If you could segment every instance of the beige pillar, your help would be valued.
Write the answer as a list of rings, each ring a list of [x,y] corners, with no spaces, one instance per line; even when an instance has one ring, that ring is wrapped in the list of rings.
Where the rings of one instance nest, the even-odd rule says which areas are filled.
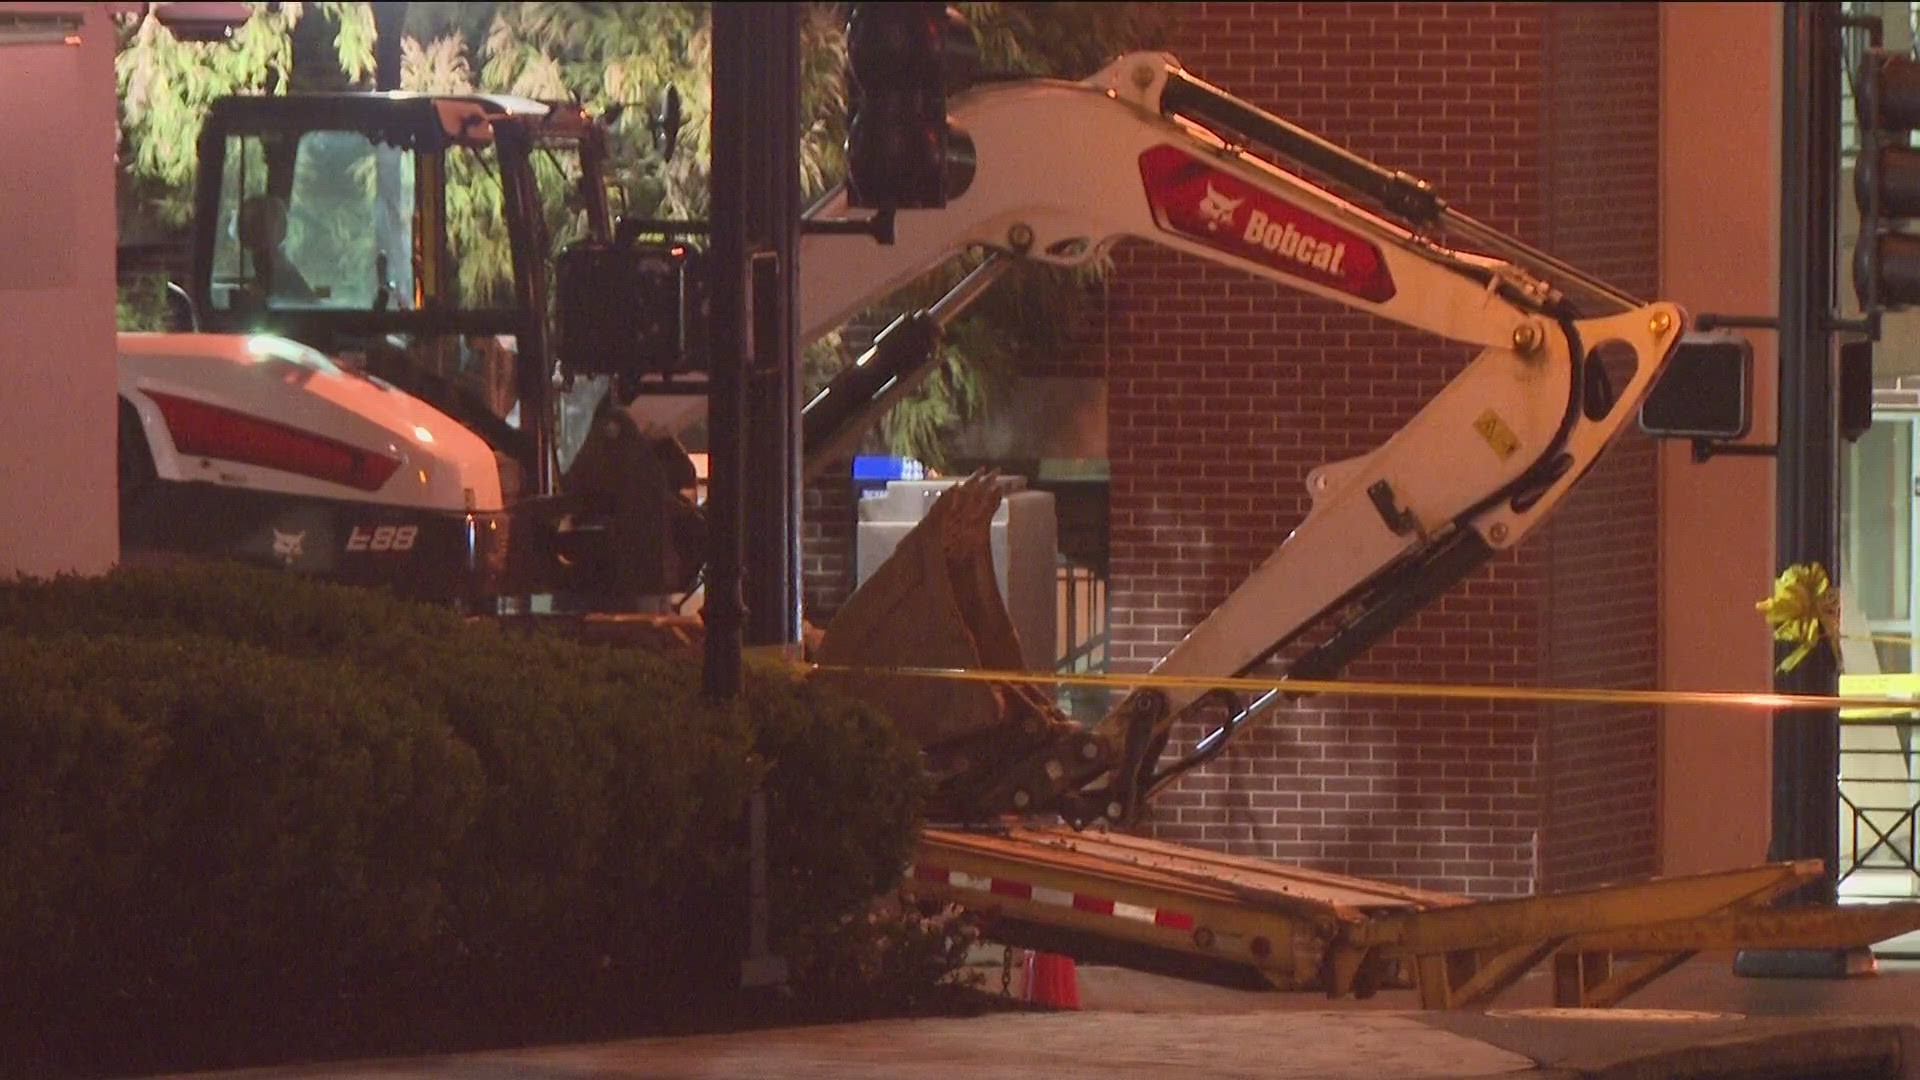
[[[118,557],[115,443],[115,107],[113,35],[106,4],[0,2],[0,576],[106,571]]]
[[[1661,294],[1696,312],[1771,313],[1777,308],[1779,71],[1781,10],[1778,3],[1662,4]],[[1771,458],[1718,458],[1695,465],[1685,445],[1674,443],[1662,450],[1660,558],[1662,685],[1670,689],[1763,690],[1770,688],[1771,645],[1754,603],[1768,594],[1773,573],[1774,471]],[[1769,830],[1770,730],[1766,713],[1672,707],[1662,717],[1661,845],[1664,873],[1680,873],[1754,862],[1765,857]],[[1774,340],[1764,332],[1752,334],[1756,352],[1753,442],[1772,442],[1776,419]]]

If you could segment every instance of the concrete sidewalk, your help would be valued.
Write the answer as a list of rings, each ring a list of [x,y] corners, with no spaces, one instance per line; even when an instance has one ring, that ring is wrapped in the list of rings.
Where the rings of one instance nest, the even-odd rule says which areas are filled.
[[[1604,1010],[1564,1010],[1551,1007],[1551,987],[1545,966],[1534,970],[1486,1012],[1419,1011],[1413,991],[1387,991],[1366,1002],[1339,1002],[1341,1017],[1378,1011],[1527,1058],[1537,1071],[1521,1075],[1607,1078],[1759,1076],[1776,1077],[1898,1076],[1920,1080],[1920,962],[1881,960],[1877,975],[1849,980],[1744,979],[1732,974],[1730,955],[1696,958],[1631,998],[1626,1007]],[[1271,1013],[1326,1008],[1331,1004],[1311,995],[1258,993],[1187,984],[1115,968],[1081,968],[1081,1000],[1090,1009],[1224,1011],[1252,1008]]]
[[[967,1080],[1111,1080],[1115,1077],[1269,1078],[1273,1080],[1448,1080],[1527,1073],[1535,1067],[1529,1058],[1395,1014],[1249,1013],[1204,1016],[1085,1012],[1050,1014],[1003,1014],[964,1019],[889,1021],[417,1059],[219,1074],[228,1078],[364,1080],[567,1080],[584,1077],[663,1080],[881,1080],[963,1077]]]
[[[1085,1080],[1168,1076],[1246,1080],[1452,1080],[1471,1077],[1594,1078],[1870,1077],[1920,1080],[1920,969],[1885,964],[1880,976],[1834,983],[1738,980],[1721,958],[1696,960],[1645,992],[1635,1008],[1583,1011],[1546,1008],[1544,979],[1536,977],[1515,988],[1501,1008],[1485,1013],[1422,1012],[1409,1008],[1410,995],[1390,992],[1368,1002],[1330,1002],[1316,995],[1231,991],[1102,967],[1080,967],[1081,1012],[1011,1013],[960,1019],[898,1020],[405,1059],[302,1066],[198,1075],[251,1080],[581,1080],[703,1080],[936,1078]]]

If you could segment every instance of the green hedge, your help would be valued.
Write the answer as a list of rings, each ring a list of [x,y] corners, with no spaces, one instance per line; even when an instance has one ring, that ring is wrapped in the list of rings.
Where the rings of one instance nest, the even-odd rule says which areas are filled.
[[[431,994],[440,1002],[617,992],[638,1007],[722,986],[735,977],[745,938],[745,803],[758,777],[768,796],[776,941],[805,940],[895,884],[909,855],[924,783],[913,748],[872,711],[775,671],[751,671],[741,702],[722,707],[701,695],[698,670],[649,656],[465,621],[450,612],[280,574],[227,567],[176,567],[0,586],[0,1005],[276,1011]]]

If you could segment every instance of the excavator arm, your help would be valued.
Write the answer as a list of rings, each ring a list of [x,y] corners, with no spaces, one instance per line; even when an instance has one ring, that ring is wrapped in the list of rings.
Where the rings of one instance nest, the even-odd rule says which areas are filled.
[[[1647,391],[1681,336],[1686,316],[1674,304],[1644,304],[1448,207],[1424,182],[1376,166],[1189,75],[1168,55],[1127,54],[1083,83],[1027,79],[980,87],[956,100],[952,117],[974,140],[978,170],[966,191],[941,211],[899,215],[892,245],[844,235],[810,235],[802,252],[802,325],[811,341],[877,300],[970,249],[991,253],[972,277],[913,323],[921,348],[1012,260],[1077,266],[1133,236],[1479,349],[1458,375],[1375,450],[1310,472],[1311,511],[1276,551],[1153,668],[1158,675],[1240,675],[1293,646],[1288,675],[1321,679],[1542,520],[1596,460]],[[1010,812],[1058,812],[1073,823],[1131,820],[1154,791],[1217,753],[1266,699],[1248,704],[1199,690],[1140,689],[1089,731],[1067,721],[1030,690],[864,674],[853,683],[918,738],[945,781],[950,813],[963,819]],[[991,667],[1019,661],[992,574],[986,539],[998,489],[979,479],[952,490],[835,619],[818,654],[823,666]],[[906,368],[878,379],[867,363],[895,362],[884,342],[809,405],[809,448],[834,441],[810,422],[817,416],[855,417],[864,403],[886,404],[912,379]],[[1194,710],[1216,710],[1220,726],[1193,751],[1166,767],[1159,763],[1173,725]],[[832,193],[810,212],[818,218],[845,214],[845,194]]]

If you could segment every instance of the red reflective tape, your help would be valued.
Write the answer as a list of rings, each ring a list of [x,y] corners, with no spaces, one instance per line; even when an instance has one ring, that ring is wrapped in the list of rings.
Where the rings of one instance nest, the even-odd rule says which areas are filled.
[[[1166,928],[1181,930],[1191,930],[1195,924],[1195,918],[1190,914],[1158,910],[1154,919],[1155,925]]]
[[[1028,884],[996,878],[991,881],[989,890],[992,894],[1006,896],[1021,899],[1031,899],[1032,893],[1032,886]]]
[[[219,459],[291,473],[370,492],[379,490],[400,466],[399,459],[290,426],[223,407],[178,396],[148,391],[147,395],[158,407],[177,452],[186,456]]]
[[[915,865],[912,870],[912,876],[917,880],[938,882],[944,884],[949,880],[949,871],[943,867],[927,865]]]
[[[1114,910],[1114,900],[1080,894],[1074,894],[1072,907],[1076,910],[1099,914],[1112,915]]]

